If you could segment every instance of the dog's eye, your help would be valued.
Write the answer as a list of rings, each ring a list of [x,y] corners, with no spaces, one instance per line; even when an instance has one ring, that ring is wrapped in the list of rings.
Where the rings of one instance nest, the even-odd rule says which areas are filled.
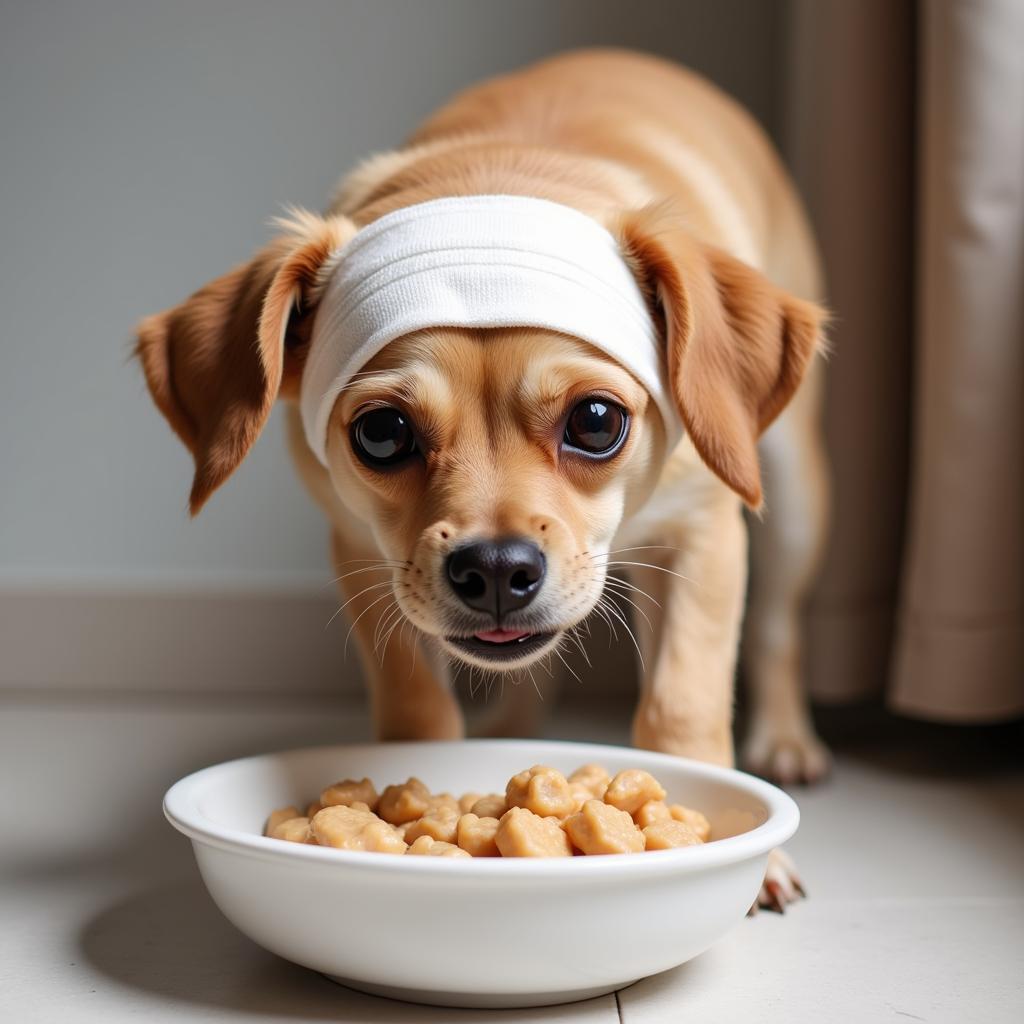
[[[591,455],[610,455],[619,448],[626,435],[628,424],[628,415],[622,408],[604,399],[588,398],[577,404],[570,413],[565,427],[564,444]]]
[[[415,436],[409,419],[396,408],[377,408],[363,414],[352,424],[351,435],[353,448],[363,462],[375,468],[391,466],[407,458],[417,450]]]

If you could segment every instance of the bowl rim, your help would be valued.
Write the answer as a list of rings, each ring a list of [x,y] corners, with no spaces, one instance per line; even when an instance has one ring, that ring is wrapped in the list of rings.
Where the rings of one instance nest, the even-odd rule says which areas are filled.
[[[290,864],[309,863],[386,875],[452,872],[469,877],[533,878],[616,877],[624,873],[658,874],[699,872],[761,856],[788,840],[797,830],[801,814],[795,801],[778,787],[747,773],[678,756],[614,745],[572,741],[515,739],[502,738],[449,741],[413,741],[388,743],[326,744],[288,749],[234,759],[197,770],[174,783],[165,793],[162,811],[171,825],[194,842],[252,858]],[[313,756],[339,750],[354,756],[363,751],[379,753],[382,747],[396,751],[436,751],[440,748],[488,748],[526,744],[538,751],[538,758],[577,750],[585,762],[600,759],[603,751],[630,755],[638,768],[684,768],[694,776],[731,785],[763,802],[769,814],[763,823],[744,833],[697,846],[633,854],[539,858],[474,858],[406,857],[282,842],[259,834],[216,824],[200,812],[199,803],[204,787],[225,770],[248,763],[300,754]]]

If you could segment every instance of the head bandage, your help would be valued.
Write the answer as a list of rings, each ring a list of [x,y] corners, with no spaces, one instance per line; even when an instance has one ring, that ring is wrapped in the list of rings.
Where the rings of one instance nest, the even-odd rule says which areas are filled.
[[[534,327],[560,332],[588,342],[616,360],[642,383],[659,410],[670,444],[681,431],[667,383],[662,345],[639,287],[625,263],[615,238],[593,219],[569,207],[546,200],[518,196],[480,195],[429,201],[389,213],[356,233],[332,260],[337,265],[323,292],[301,385],[300,406],[307,442],[325,465],[328,422],[337,397],[357,373],[389,343],[406,334],[429,327]]]

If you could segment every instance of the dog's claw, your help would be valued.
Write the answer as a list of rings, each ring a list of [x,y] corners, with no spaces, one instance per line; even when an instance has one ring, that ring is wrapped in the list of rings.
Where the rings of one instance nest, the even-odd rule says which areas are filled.
[[[785,901],[781,891],[781,887],[778,882],[772,881],[766,881],[765,886],[768,896],[768,902],[765,908],[780,914],[785,914]]]
[[[806,896],[806,891],[797,873],[792,859],[781,848],[770,852],[764,881],[756,903],[751,908],[749,914],[754,915],[759,907],[776,913],[784,914],[787,906]]]

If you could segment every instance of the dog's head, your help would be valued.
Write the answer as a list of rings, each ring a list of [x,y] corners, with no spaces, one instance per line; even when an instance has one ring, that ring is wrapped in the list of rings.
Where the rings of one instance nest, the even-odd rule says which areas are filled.
[[[667,452],[664,426],[645,388],[617,362],[580,340],[539,329],[432,328],[401,337],[378,354],[342,390],[331,412],[326,448],[329,485],[343,505],[372,528],[382,554],[394,568],[394,595],[407,619],[462,660],[490,668],[520,667],[547,653],[596,607],[604,588],[608,548],[623,519],[647,500],[661,476]],[[620,217],[611,225],[662,329],[673,396],[689,440],[708,467],[752,508],[762,501],[756,440],[792,396],[818,343],[822,314],[818,307],[785,294],[747,265],[696,242],[670,210],[656,207]],[[239,464],[260,432],[276,398],[296,399],[320,292],[331,269],[330,258],[356,230],[346,219],[305,216],[250,262],[207,286],[180,306],[142,322],[138,350],[154,400],[197,461],[190,505],[194,513]]]

